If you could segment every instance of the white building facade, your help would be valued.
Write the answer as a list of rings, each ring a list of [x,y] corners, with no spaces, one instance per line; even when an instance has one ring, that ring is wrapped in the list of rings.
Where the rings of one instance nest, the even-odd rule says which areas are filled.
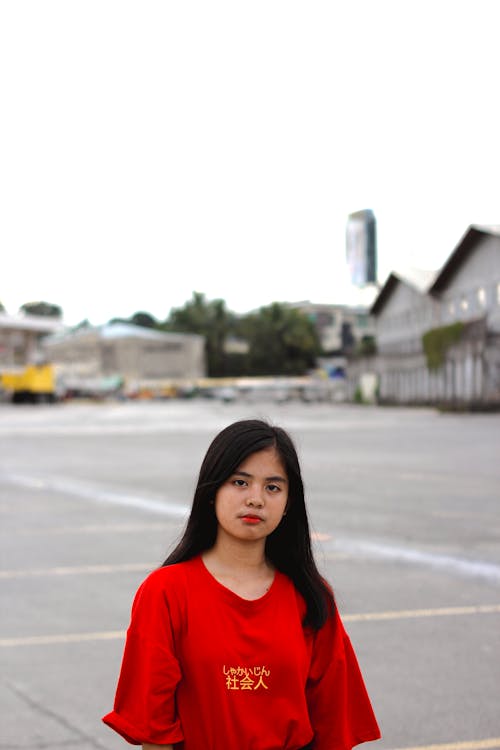
[[[112,323],[96,327],[86,327],[45,339],[44,348],[47,357],[56,367],[59,375],[69,387],[82,387],[86,383],[100,378],[119,377],[129,384],[140,385],[152,384],[164,380],[180,382],[205,377],[206,373],[204,337],[194,334],[163,332],[125,323]]]
[[[0,311],[0,369],[22,368],[26,365],[34,363],[40,358],[40,344],[44,337],[65,330],[62,321],[58,318],[25,314],[12,315]]]
[[[377,374],[379,401],[389,403],[436,403],[477,406],[500,405],[500,228],[471,226],[467,231],[440,271],[433,277],[422,277],[419,284],[392,272],[371,308],[375,321],[377,356],[367,360],[350,361],[349,372],[350,392],[352,396],[362,372],[368,370]],[[458,338],[447,346],[441,366],[430,367],[423,345],[423,336],[427,332],[455,324],[460,323]]]

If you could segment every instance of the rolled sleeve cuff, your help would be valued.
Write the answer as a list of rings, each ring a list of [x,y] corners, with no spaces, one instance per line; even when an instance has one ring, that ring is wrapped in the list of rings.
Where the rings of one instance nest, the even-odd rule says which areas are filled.
[[[179,722],[177,721],[169,727],[161,730],[157,729],[142,729],[129,722],[121,715],[115,711],[111,711],[101,719],[104,723],[123,737],[129,743],[135,745],[140,745],[146,743],[162,745],[178,743],[183,741],[184,737]]]

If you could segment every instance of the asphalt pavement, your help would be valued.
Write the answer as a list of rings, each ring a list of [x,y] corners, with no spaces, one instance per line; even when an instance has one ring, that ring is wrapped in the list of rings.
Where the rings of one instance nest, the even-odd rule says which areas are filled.
[[[378,749],[483,750],[500,747],[500,415],[441,414],[432,410],[318,404],[218,403],[209,400],[106,404],[80,403],[37,407],[0,405],[0,512],[1,564],[0,686],[1,696],[0,749],[36,748],[117,749],[127,745],[99,720],[111,708],[133,593],[147,573],[161,563],[181,531],[203,454],[215,433],[231,421],[250,416],[264,416],[291,430],[301,458],[318,564],[335,588],[338,605],[355,647],[383,734]]]

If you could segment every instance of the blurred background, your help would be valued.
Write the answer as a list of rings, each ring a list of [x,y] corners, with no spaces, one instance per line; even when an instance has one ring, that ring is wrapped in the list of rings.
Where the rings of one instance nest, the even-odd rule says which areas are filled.
[[[283,2],[228,3],[31,2],[0,7],[0,161],[2,274],[0,281],[0,493],[2,552],[1,686],[7,708],[1,747],[118,747],[120,743],[98,720],[110,707],[132,595],[146,573],[160,563],[182,528],[201,459],[212,436],[229,421],[247,416],[266,416],[291,429],[302,455],[319,562],[333,583],[382,725],[384,748],[500,749],[500,527],[498,458],[500,443],[500,237],[497,69],[497,2]]]

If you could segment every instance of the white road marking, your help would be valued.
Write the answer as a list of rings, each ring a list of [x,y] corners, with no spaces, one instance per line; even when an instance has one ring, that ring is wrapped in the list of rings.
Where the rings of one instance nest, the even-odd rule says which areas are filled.
[[[332,548],[334,552],[338,550],[358,557],[387,559],[425,566],[446,571],[465,576],[483,578],[496,583],[500,583],[500,565],[484,561],[472,560],[460,557],[424,551],[418,549],[361,540],[336,538]]]
[[[177,518],[186,518],[189,512],[188,506],[172,501],[137,496],[102,488],[63,477],[51,477],[43,478],[14,473],[6,473],[1,476],[2,481],[11,484],[51,492],[56,492],[98,502],[137,508]]]
[[[468,577],[482,578],[495,583],[500,583],[500,565],[480,560],[475,560],[389,544],[352,539],[342,539],[336,537],[330,548],[336,559],[342,559],[337,555],[395,560],[442,570]],[[179,519],[185,520],[189,513],[189,507],[173,501],[137,496],[102,488],[63,477],[40,478],[22,474],[6,473],[1,476],[0,480],[8,483],[33,489],[60,493],[94,501],[135,508]],[[315,540],[325,542],[326,547],[325,552],[329,555],[328,542],[331,536],[328,532],[315,532],[313,536]]]

